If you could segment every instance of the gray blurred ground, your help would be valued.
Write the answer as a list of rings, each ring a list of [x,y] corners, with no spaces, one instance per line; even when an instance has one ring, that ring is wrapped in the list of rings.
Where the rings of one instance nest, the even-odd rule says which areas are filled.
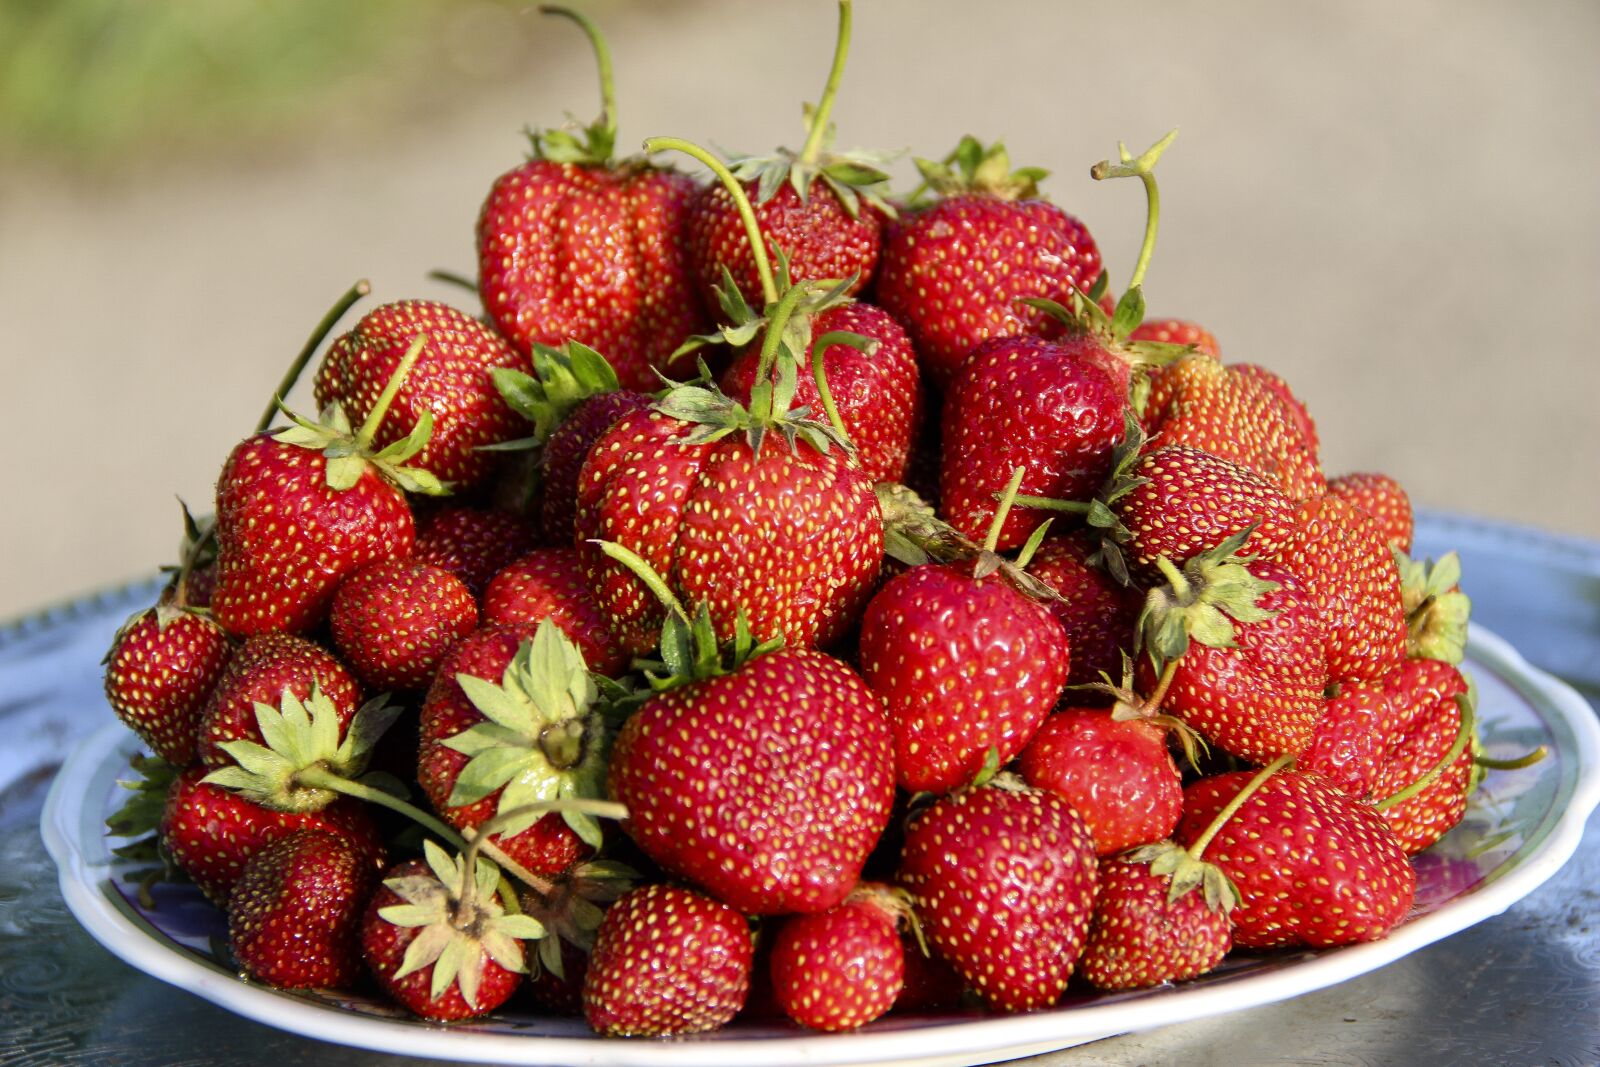
[[[1379,469],[1398,477],[1419,503],[1600,537],[1600,371],[1594,354],[1600,326],[1600,5],[1584,0],[1519,5],[1419,0],[1311,5],[1252,2],[1121,4],[858,0],[856,43],[835,116],[843,142],[940,155],[965,131],[1005,139],[1015,160],[1052,167],[1047,193],[1093,227],[1120,287],[1137,245],[1143,205],[1136,183],[1091,183],[1086,169],[1125,139],[1136,151],[1176,124],[1183,132],[1161,165],[1165,228],[1147,287],[1153,313],[1200,318],[1220,337],[1227,358],[1265,363],[1286,377],[1317,417],[1328,470]],[[167,160],[130,159],[91,179],[20,160],[0,171],[0,421],[8,441],[7,501],[0,513],[0,618],[150,570],[170,557],[178,530],[175,494],[205,509],[220,461],[248,428],[313,321],[355,277],[371,277],[378,299],[462,296],[423,277],[434,266],[472,272],[472,222],[489,181],[521,158],[520,128],[597,110],[590,57],[568,24],[472,11],[401,108],[373,93],[348,93],[293,135],[233,140]],[[834,29],[831,2],[593,5],[617,58],[623,145],[670,133],[741,152],[797,143],[799,105],[819,92]]]

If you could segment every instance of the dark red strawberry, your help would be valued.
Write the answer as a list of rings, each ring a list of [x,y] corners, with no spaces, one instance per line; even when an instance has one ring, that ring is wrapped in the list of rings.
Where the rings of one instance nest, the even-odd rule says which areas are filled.
[[[775,931],[770,960],[771,978],[778,1003],[789,1018],[816,1031],[853,1030],[885,1014],[895,1003],[904,984],[905,964],[899,922],[911,912],[904,893],[885,886],[862,885],[842,903],[823,912],[786,918]]]
[[[596,395],[581,402],[549,436],[540,455],[541,491],[538,518],[540,532],[545,544],[568,548],[574,541],[580,475],[591,446],[622,416],[649,407],[654,401],[650,395],[628,389]]]
[[[936,202],[889,225],[876,282],[879,303],[906,326],[929,378],[942,389],[951,379],[965,357],[978,343],[996,337],[1047,334],[1060,328],[1048,313],[1019,303],[1023,298],[1043,298],[1070,304],[1076,290],[1089,290],[1101,272],[1100,252],[1082,222],[1039,197],[1036,183],[1046,172],[1032,167],[1012,173],[1003,146],[986,149],[968,136],[943,165],[917,161],[924,176],[942,195]]]
[[[1071,653],[1067,684],[1071,686],[1097,683],[1121,676],[1124,654],[1132,651],[1136,622],[1143,601],[1137,591],[1116,581],[1106,571],[1088,563],[1091,552],[1083,536],[1047,537],[1028,564],[1028,572],[1055,593],[1058,599],[1046,600],[1046,606],[1062,624]],[[1085,705],[1098,702],[1094,693],[1080,691],[1074,698]]]
[[[485,860],[477,860],[469,879],[464,858],[450,856],[430,840],[425,841],[426,860],[411,859],[389,870],[368,903],[360,923],[361,948],[366,963],[387,994],[419,1016],[450,1022],[490,1012],[508,1000],[521,983],[526,969],[522,941],[546,936],[542,926],[526,914],[506,914],[496,893],[500,872]]]
[[[349,667],[373,690],[399,690],[423,688],[430,684],[438,665],[455,642],[478,628],[478,605],[465,583],[447,570],[413,560],[389,560],[373,564],[346,578],[336,593],[331,614],[331,627],[335,646]]]
[[[511,513],[464,507],[447,507],[418,518],[412,559],[450,571],[463,581],[474,596],[481,597],[491,578],[505,566],[533,549],[536,543],[535,531],[526,520]]]
[[[1200,324],[1187,320],[1169,318],[1145,320],[1130,333],[1131,339],[1149,341],[1193,347],[1197,350],[1215,357],[1220,357],[1220,347],[1214,335]]]
[[[659,884],[636,889],[610,907],[600,927],[583,984],[584,1014],[590,1026],[603,1035],[660,1036],[688,1034],[717,1029],[733,1019],[743,1005],[750,986],[753,950],[746,919],[732,908],[686,888]]]
[[[104,685],[107,700],[120,719],[140,736],[157,756],[180,767],[195,761],[197,736],[207,699],[227,664],[232,650],[226,634],[214,620],[176,604],[164,593],[161,602],[132,616],[119,630],[106,657]]]
[[[1101,863],[1099,887],[1088,937],[1078,966],[1080,974],[1098,989],[1127,990],[1192,979],[1215,969],[1232,946],[1230,920],[1223,908],[1210,906],[1204,893],[1191,891],[1173,897],[1170,878],[1154,873],[1150,864],[1117,857]]]
[[[581,652],[589,670],[612,677],[626,669],[629,659],[616,644],[604,617],[589,591],[577,550],[570,548],[538,549],[505,567],[491,582],[483,597],[483,623],[523,631],[530,637],[541,620],[551,619]]]
[[[297,830],[263,846],[248,862],[230,894],[228,906],[229,944],[235,959],[250,977],[279,988],[349,988],[361,976],[360,923],[362,910],[376,877],[370,858],[343,836],[316,830]]]
[[[1002,784],[1002,780],[939,799],[915,817],[908,830],[897,880],[911,891],[928,941],[994,1009],[1012,1013],[1053,1005],[1064,990],[1087,936],[1097,882],[1095,850],[1087,827],[1066,801],[1048,792]]]
[[[257,804],[218,786],[202,782],[208,769],[199,765],[186,770],[172,782],[160,822],[160,836],[164,849],[212,902],[225,908],[231,889],[251,857],[264,845],[299,829],[320,829],[347,837],[365,854],[374,870],[381,867],[386,852],[378,829],[361,802],[339,799],[319,811],[302,813],[278,812]]]
[[[655,370],[668,368],[673,351],[703,325],[701,307],[687,259],[684,231],[688,207],[697,190],[691,178],[635,159],[614,163],[615,113],[609,54],[596,28],[585,17],[563,8],[550,11],[577,21],[593,43],[600,65],[604,111],[580,136],[560,129],[533,134],[534,158],[495,180],[477,222],[479,285],[485,308],[503,334],[526,355],[536,342],[556,346],[573,339],[604,352],[627,388],[655,388]]]
[[[368,416],[413,342],[422,337],[422,349],[374,435],[374,444],[380,449],[405,439],[424,414],[432,419],[432,434],[411,462],[459,490],[478,484],[490,472],[493,453],[482,449],[517,437],[522,423],[501,398],[492,371],[519,366],[524,360],[499,336],[472,317],[447,305],[432,301],[410,300],[387,304],[372,311],[330,346],[314,380],[317,408],[338,403],[349,420],[359,423]]]
[[[889,725],[878,698],[847,665],[816,651],[788,648],[749,659],[730,673],[693,682],[653,695],[626,721],[613,744],[608,780],[610,796],[630,809],[624,828],[649,857],[673,874],[687,878],[748,915],[820,911],[838,904],[850,891],[889,818],[894,779]]]
[[[338,713],[341,726],[350,722],[362,701],[361,685],[334,655],[308,639],[286,634],[266,634],[250,639],[238,648],[213,690],[203,713],[198,738],[198,754],[208,767],[222,767],[232,762],[221,746],[235,740],[261,741],[256,704],[278,708],[286,693],[303,702],[315,690],[329,700]]]
[[[1469,686],[1457,667],[1432,659],[1409,659],[1386,680],[1384,688],[1394,709],[1394,729],[1388,737],[1369,790],[1381,813],[1407,853],[1414,854],[1428,848],[1462,820],[1473,784],[1474,754],[1471,744],[1460,744],[1464,717],[1460,701],[1468,698]],[[1445,760],[1450,759],[1437,778],[1409,797],[1382,803],[1421,780]]]
[[[1409,497],[1396,480],[1384,474],[1372,472],[1344,474],[1328,481],[1327,495],[1341,498],[1361,509],[1376,521],[1386,542],[1391,546],[1405,552],[1410,552],[1414,528],[1413,512]]]

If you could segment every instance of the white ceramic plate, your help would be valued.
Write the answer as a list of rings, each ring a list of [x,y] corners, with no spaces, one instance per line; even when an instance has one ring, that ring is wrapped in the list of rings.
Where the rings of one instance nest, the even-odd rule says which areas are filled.
[[[111,952],[143,971],[243,1016],[312,1038],[377,1050],[469,1062],[697,1067],[858,1063],[973,1064],[1036,1054],[1122,1033],[1206,1017],[1286,999],[1364,974],[1502,911],[1546,881],[1572,854],[1600,797],[1600,726],[1592,709],[1566,685],[1530,665],[1502,640],[1478,628],[1472,635],[1469,665],[1480,686],[1479,724],[1491,756],[1512,756],[1544,743],[1551,755],[1528,770],[1490,773],[1461,826],[1416,861],[1420,880],[1413,914],[1384,941],[1325,951],[1282,953],[1228,961],[1223,970],[1190,983],[1131,994],[1072,997],[1054,1010],[1019,1016],[888,1017],[854,1034],[819,1035],[780,1026],[738,1025],[713,1035],[673,1041],[598,1039],[579,1021],[510,1013],[451,1028],[422,1022],[378,999],[346,994],[289,993],[246,982],[216,961],[211,939],[226,932],[223,917],[190,886],[160,887],[154,910],[142,910],[104,836],[103,819],[118,803],[116,782],[138,744],[118,723],[95,733],[64,765],[51,790],[42,817],[43,838],[59,869],[63,898],[85,928]]]

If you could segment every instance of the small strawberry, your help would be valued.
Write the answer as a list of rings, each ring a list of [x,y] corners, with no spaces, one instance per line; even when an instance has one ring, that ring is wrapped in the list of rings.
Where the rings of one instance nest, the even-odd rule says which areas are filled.
[[[198,737],[198,755],[209,767],[216,768],[231,762],[221,746],[228,742],[243,739],[261,741],[256,711],[256,704],[279,705],[286,693],[304,701],[317,691],[336,709],[342,726],[355,714],[363,698],[360,684],[334,655],[312,641],[294,635],[269,633],[248,640],[238,648],[213,690],[203,712]]]
[[[1084,538],[1077,536],[1047,537],[1028,564],[1028,572],[1057,596],[1044,603],[1063,626],[1071,653],[1067,686],[1088,685],[1119,676],[1125,652],[1132,649],[1137,620],[1142,602],[1136,591],[1117,582],[1109,573],[1088,563],[1092,553]],[[1076,699],[1088,705],[1096,702],[1093,694],[1081,691]]]
[[[331,628],[335,645],[346,664],[373,690],[416,689],[429,685],[439,664],[455,641],[477,629],[478,605],[466,585],[447,570],[413,560],[386,560],[372,564],[348,577],[336,592],[331,613]]]
[[[366,963],[386,992],[420,1017],[445,1021],[474,1017],[498,1008],[517,990],[526,971],[522,941],[545,937],[545,928],[526,914],[506,914],[496,892],[501,873],[486,860],[476,859],[469,879],[465,859],[451,856],[431,840],[424,841],[425,860],[409,860],[389,870],[366,906],[360,929],[362,950]]]
[[[1220,347],[1214,335],[1200,324],[1187,320],[1169,318],[1144,321],[1132,331],[1129,338],[1192,347],[1213,357],[1220,357]]]
[[[230,894],[228,906],[229,943],[234,957],[250,977],[279,988],[349,988],[362,974],[359,927],[362,909],[377,874],[366,855],[343,836],[316,830],[298,830],[264,846],[249,860]]]
[[[225,631],[208,616],[187,609],[166,593],[159,603],[132,616],[119,630],[106,657],[105,689],[107,700],[120,719],[138,734],[157,756],[180,767],[195,761],[196,739],[208,696],[226,668],[232,650]]]
[[[1102,861],[1093,918],[1077,971],[1091,984],[1102,990],[1127,990],[1192,979],[1217,968],[1231,947],[1233,937],[1225,908],[1212,904],[1204,893],[1191,891],[1175,893],[1170,878],[1154,871],[1150,863],[1124,858]]]
[[[1087,935],[1097,882],[1097,864],[1090,832],[1068,803],[1051,793],[1019,787],[1002,779],[939,799],[916,816],[909,827],[897,879],[911,892],[928,941],[996,1011],[1017,1012],[1049,1007],[1062,995]]]
[[[607,353],[624,385],[638,390],[656,387],[655,369],[668,369],[673,351],[702,325],[702,312],[687,258],[684,228],[696,186],[687,176],[634,159],[616,162],[612,159],[616,130],[610,56],[597,29],[584,17],[563,7],[547,11],[576,21],[589,37],[599,61],[603,106],[601,117],[578,136],[561,129],[533,134],[534,158],[495,179],[477,222],[479,285],[485,308],[505,336],[525,354],[537,343],[558,345],[573,339]]]
[[[564,548],[572,545],[575,538],[578,493],[582,469],[592,445],[623,416],[649,407],[655,400],[648,394],[627,389],[594,395],[580,402],[549,436],[540,455],[541,491],[538,518],[540,532],[545,544]]]
[[[583,985],[584,1014],[590,1026],[600,1034],[624,1036],[663,1036],[688,1034],[717,1029],[731,1020],[744,1004],[750,985],[753,953],[751,937],[744,917],[731,907],[688,889],[657,883],[630,892],[611,906],[601,924]]]
[[[1046,172],[1032,167],[1012,172],[1003,146],[985,147],[967,136],[944,164],[917,161],[924,178],[942,198],[889,226],[878,271],[877,296],[883,308],[904,324],[931,380],[941,388],[948,384],[968,352],[989,338],[1046,333],[1055,328],[1048,313],[1019,303],[1022,298],[1045,298],[1067,304],[1076,290],[1088,290],[1101,273],[1100,252],[1084,224],[1038,195],[1037,182]]]
[[[1398,482],[1386,475],[1373,472],[1344,474],[1328,481],[1327,495],[1341,498],[1361,509],[1376,521],[1387,544],[1404,552],[1410,552],[1414,528],[1412,507],[1408,496]]]
[[[823,912],[789,917],[778,926],[771,949],[770,972],[776,998],[787,1017],[812,1029],[832,1032],[856,1029],[886,1013],[895,1003],[904,984],[905,964],[899,922],[910,917],[910,906],[905,893],[882,885],[863,884],[841,903]]]
[[[1337,694],[1329,698],[1313,732],[1311,741],[1296,760],[1297,769],[1323,778],[1349,796],[1362,800],[1371,795],[1386,747],[1394,732],[1396,713],[1387,684],[1354,682],[1340,686]]]
[[[475,319],[447,305],[433,301],[409,300],[378,306],[330,346],[314,379],[314,397],[319,409],[338,403],[348,418],[356,422],[367,418],[412,344],[423,338],[421,351],[373,435],[373,445],[382,448],[406,439],[411,429],[426,413],[432,419],[432,434],[410,463],[461,490],[476,485],[490,473],[493,454],[485,448],[514,438],[521,423],[496,390],[493,370],[518,366],[522,358],[501,337]]]
[[[504,567],[489,585],[483,597],[483,624],[524,630],[530,636],[541,621],[550,618],[577,647],[589,668],[600,675],[616,676],[628,666],[628,658],[617,645],[587,585],[577,550],[567,547],[536,550]]]
[[[448,570],[462,580],[474,596],[481,597],[491,578],[505,566],[533,549],[536,543],[535,532],[526,520],[510,513],[465,507],[446,507],[419,517],[411,559]]]

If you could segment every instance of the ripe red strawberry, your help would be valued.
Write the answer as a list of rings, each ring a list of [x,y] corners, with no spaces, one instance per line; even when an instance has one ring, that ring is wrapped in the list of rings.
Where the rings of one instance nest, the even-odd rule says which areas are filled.
[[[905,971],[904,949],[898,927],[901,915],[909,915],[909,904],[895,900],[888,887],[863,885],[840,904],[824,912],[788,917],[776,928],[770,958],[770,971],[776,999],[787,1017],[814,1030],[833,1031],[853,1030],[885,1014],[895,1003],[903,987]]]
[[[750,986],[753,951],[746,920],[734,909],[691,890],[661,883],[633,890],[610,907],[601,925],[583,984],[584,1014],[591,1028],[604,1035],[662,1036],[688,1034],[717,1029],[731,1020],[743,1006]]]
[[[343,836],[316,830],[297,830],[264,846],[249,860],[230,895],[228,905],[229,941],[234,958],[250,977],[279,988],[345,988],[353,986],[362,973],[359,926],[362,909],[377,875],[366,855]]]
[[[621,728],[613,745],[608,780],[610,796],[630,809],[623,827],[649,857],[673,874],[686,878],[749,915],[820,911],[838,904],[852,887],[889,818],[894,780],[889,726],[879,699],[849,667],[817,651],[788,648],[751,658],[728,674],[696,681],[651,696]]]
[[[1294,501],[1322,496],[1326,482],[1318,466],[1314,437],[1309,439],[1278,389],[1255,374],[1241,374],[1208,355],[1189,355],[1154,373],[1143,419],[1145,432],[1165,445],[1189,445],[1229,460],[1261,475]]]
[[[1327,675],[1332,682],[1381,681],[1405,659],[1408,631],[1398,566],[1375,520],[1354,505],[1333,496],[1305,501],[1298,509],[1294,537],[1272,557],[1299,576],[1321,616],[1327,636]]]
[[[390,560],[374,563],[350,576],[340,586],[332,603],[331,626],[334,642],[345,663],[373,690],[418,689],[429,685],[439,664],[454,642],[477,629],[479,607],[465,583],[445,569],[412,560]]]
[[[604,728],[593,705],[597,695],[575,648],[548,622],[529,640],[520,629],[486,628],[458,643],[441,666],[422,709],[418,780],[435,809],[452,825],[471,830],[499,813],[558,797],[599,797],[604,773]],[[488,838],[519,864],[539,875],[566,870],[589,847],[600,845],[599,826],[588,816],[549,814],[516,820]]]
[[[1295,762],[1297,769],[1323,778],[1348,795],[1358,799],[1370,797],[1377,778],[1380,762],[1395,729],[1396,712],[1385,684],[1356,682],[1342,685],[1338,693],[1328,699],[1308,745]]]
[[[856,450],[855,459],[868,483],[902,480],[922,421],[924,401],[916,358],[904,329],[885,312],[869,304],[853,302],[829,306],[811,319],[811,332],[814,342],[835,331],[858,334],[878,343],[870,355],[846,344],[828,344],[823,353],[824,376],[846,433]],[[753,345],[731,364],[720,380],[726,394],[747,405],[759,365],[759,352]],[[814,417],[820,417],[825,408],[812,376],[800,376],[794,404],[808,408]],[[810,366],[814,345],[803,354],[802,365]]]
[[[1384,687],[1395,708],[1397,729],[1388,739],[1369,792],[1378,802],[1400,792],[1432,771],[1452,751],[1462,727],[1462,711],[1458,699],[1468,696],[1467,682],[1456,667],[1436,660],[1410,659],[1387,679]],[[1468,743],[1433,782],[1409,798],[1378,809],[1408,854],[1415,854],[1431,846],[1462,820],[1473,784],[1474,752]]]
[[[481,597],[493,576],[505,566],[533,549],[536,543],[535,531],[526,520],[510,513],[466,507],[446,507],[419,517],[411,559],[448,570],[462,580],[475,597]]]
[[[860,662],[866,683],[886,702],[893,727],[896,782],[907,790],[946,792],[974,780],[992,748],[1004,765],[1026,746],[1062,691],[1070,664],[1066,633],[1050,611],[998,575],[975,578],[973,563],[919,565],[889,580],[868,603],[861,625]]]
[[[538,517],[539,528],[544,544],[567,548],[574,543],[578,494],[582,468],[592,445],[622,416],[649,407],[654,401],[649,394],[628,390],[621,390],[593,396],[581,402],[549,436],[540,455],[541,492]]]
[[[1137,618],[1143,601],[1137,591],[1116,581],[1105,571],[1088,563],[1090,552],[1082,536],[1047,537],[1028,564],[1027,571],[1059,597],[1045,604],[1062,624],[1071,651],[1067,686],[1082,685],[1120,677],[1124,654],[1132,649]],[[1091,692],[1079,692],[1075,699],[1087,705],[1099,702]]]
[[[872,489],[840,448],[809,438],[790,445],[773,437],[796,430],[781,423],[722,436],[725,428],[751,418],[724,396],[699,388],[680,388],[663,407],[624,415],[593,445],[581,479],[577,531],[587,579],[623,650],[635,655],[654,649],[666,609],[640,578],[591,542],[598,539],[622,545],[654,569],[691,614],[705,604],[719,635],[731,639],[741,612],[758,639],[782,635],[793,647],[825,646],[843,635],[871,591],[882,557],[882,522]],[[717,410],[698,423],[677,416],[706,412],[708,404]]]
[[[1281,407],[1298,429],[1313,455],[1320,455],[1320,440],[1314,421],[1304,403],[1294,395],[1287,382],[1278,375],[1262,366],[1248,363],[1236,363],[1228,366],[1235,375],[1254,379],[1279,401]]]
[[[1411,548],[1414,526],[1412,507],[1406,491],[1392,478],[1381,473],[1363,472],[1342,475],[1329,481],[1327,488],[1328,495],[1346,500],[1371,516],[1376,522],[1386,543],[1408,553]]]
[[[915,817],[908,830],[897,880],[912,892],[928,941],[994,1009],[1006,1012],[1027,1011],[1052,1006],[1064,990],[1087,935],[1097,883],[1095,850],[1087,827],[1067,802],[1049,792],[994,783],[941,798]]]
[[[261,741],[255,706],[259,703],[278,708],[286,691],[299,700],[307,700],[314,688],[332,702],[344,727],[361,705],[362,693],[359,683],[333,654],[309,640],[289,634],[266,634],[247,640],[233,656],[205,706],[198,736],[198,754],[207,767],[220,767],[232,762],[220,745],[235,740]]]
[[[213,903],[225,907],[233,887],[249,859],[266,844],[300,829],[318,829],[345,836],[363,852],[374,869],[381,867],[386,852],[378,828],[360,802],[341,798],[317,812],[296,813],[272,811],[216,785],[202,782],[209,768],[197,765],[181,773],[170,786],[158,831],[165,851]]]
[[[490,472],[493,454],[482,448],[512,439],[520,432],[521,421],[499,396],[492,370],[519,366],[524,360],[503,339],[474,318],[450,306],[433,301],[409,300],[379,306],[330,346],[314,378],[315,400],[319,409],[338,402],[352,423],[366,419],[415,339],[424,338],[423,348],[374,435],[374,443],[381,448],[403,440],[425,414],[432,418],[432,435],[411,462],[459,490],[478,484]]]
[[[1020,755],[1019,770],[1028,785],[1052,792],[1066,800],[1082,817],[1092,835],[1096,852],[1101,858],[1169,837],[1182,814],[1182,781],[1166,742],[1167,730],[1149,721],[1115,719],[1110,709],[1068,707],[1049,716]]]
[[[906,326],[929,378],[942,389],[953,377],[965,356],[980,342],[996,337],[1053,333],[1060,328],[1048,313],[1019,303],[1022,298],[1043,298],[1069,304],[1075,290],[1089,290],[1102,271],[1099,250],[1083,223],[1039,196],[1036,183],[1046,172],[1030,167],[1011,173],[1003,146],[986,149],[968,136],[949,159],[959,168],[919,161],[917,165],[943,196],[931,205],[889,226],[878,273],[877,296],[882,306]]]
[[[626,388],[655,388],[655,369],[667,369],[673,351],[702,325],[702,312],[685,251],[685,221],[696,187],[689,177],[635,159],[612,161],[616,129],[609,56],[597,30],[587,19],[564,8],[551,12],[576,20],[589,36],[600,62],[604,112],[580,137],[560,129],[533,134],[534,158],[495,179],[477,222],[479,285],[486,310],[503,334],[525,355],[537,343],[557,345],[573,339],[606,353]]]
[[[538,549],[505,567],[493,580],[484,594],[483,609],[484,623],[522,631],[530,637],[541,620],[551,619],[582,653],[587,668],[601,675],[618,676],[630,661],[617,644],[586,583],[578,552],[571,548]]]
[[[195,760],[197,734],[208,696],[226,667],[232,650],[225,631],[208,616],[183,608],[164,593],[161,602],[132,616],[119,630],[107,654],[104,684],[107,700],[120,719],[140,736],[156,755],[180,768]]]
[[[389,870],[364,910],[360,926],[361,947],[366,963],[387,994],[421,1017],[445,1021],[469,1018],[494,1010],[510,998],[522,981],[526,969],[522,940],[545,936],[545,929],[527,914],[506,914],[494,890],[500,874],[493,865],[478,859],[469,880],[464,859],[448,855],[430,840],[425,842],[426,860],[409,860]]]
[[[1237,885],[1241,900],[1232,912],[1235,945],[1255,949],[1300,945],[1319,948],[1379,939],[1408,914],[1415,893],[1416,875],[1397,839],[1381,816],[1369,806],[1349,798],[1321,778],[1294,772],[1273,773],[1222,827],[1204,850],[1204,859],[1220,868]],[[1252,777],[1251,772],[1235,772],[1197,781],[1185,789],[1185,814],[1177,835],[1180,842],[1190,844]]]
[[[1186,320],[1170,318],[1144,321],[1131,332],[1130,339],[1190,346],[1213,357],[1220,357],[1220,347],[1214,335],[1200,324]]]
[[[1172,899],[1170,879],[1153,872],[1149,863],[1120,858],[1101,862],[1099,887],[1088,937],[1077,969],[1093,985],[1102,990],[1126,990],[1191,979],[1215,969],[1233,945],[1228,914],[1209,905],[1204,892],[1188,891]]]

